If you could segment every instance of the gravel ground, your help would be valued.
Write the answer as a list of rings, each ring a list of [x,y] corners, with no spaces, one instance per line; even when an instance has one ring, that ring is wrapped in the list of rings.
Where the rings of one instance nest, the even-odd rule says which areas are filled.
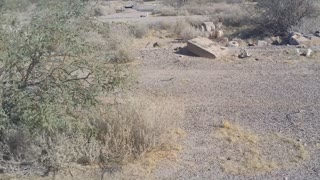
[[[183,99],[186,106],[186,117],[183,123],[183,128],[188,135],[181,143],[184,147],[179,156],[179,162],[163,162],[154,172],[155,179],[262,179],[279,180],[283,179],[310,180],[320,179],[320,125],[319,121],[320,113],[320,60],[317,52],[312,58],[294,56],[295,48],[286,47],[274,49],[251,49],[253,57],[241,60],[233,56],[214,60],[180,54],[174,52],[173,48],[141,49],[142,62],[139,66],[140,71],[139,90]],[[218,138],[215,134],[221,131],[224,120],[243,128],[245,132],[249,132],[260,138],[258,143],[254,148],[247,141],[229,142],[224,139]],[[258,157],[258,163],[262,164],[272,160],[278,163],[277,167],[268,169],[248,163],[254,157]],[[223,166],[229,161],[238,168],[233,171]],[[295,155],[303,148],[309,156],[302,158]],[[257,149],[262,152],[252,156],[251,149]],[[271,139],[272,134],[277,134],[282,138]],[[248,154],[248,161],[244,160]]]

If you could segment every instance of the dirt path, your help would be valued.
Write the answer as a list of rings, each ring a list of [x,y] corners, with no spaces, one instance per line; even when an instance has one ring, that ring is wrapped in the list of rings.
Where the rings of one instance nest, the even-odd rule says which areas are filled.
[[[320,61],[316,58],[308,59],[291,55],[291,49],[274,53],[256,50],[250,59],[240,60],[235,57],[217,60],[212,60],[178,54],[174,52],[173,48],[141,49],[142,62],[139,66],[140,72],[139,86],[140,90],[173,97],[183,99],[186,106],[186,117],[183,123],[183,128],[188,135],[181,143],[185,149],[179,154],[179,162],[163,162],[154,172],[155,179],[278,179],[320,179],[320,125],[319,121],[320,113]]]

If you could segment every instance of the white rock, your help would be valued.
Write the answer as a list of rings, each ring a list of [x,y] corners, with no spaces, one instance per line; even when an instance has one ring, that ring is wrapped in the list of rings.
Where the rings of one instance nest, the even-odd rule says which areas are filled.
[[[239,43],[236,41],[231,41],[228,43],[228,47],[239,47]]]
[[[306,53],[306,57],[310,57],[311,56],[313,51],[309,48],[308,49]]]
[[[259,40],[257,44],[258,47],[263,47],[268,46],[268,42],[267,41]]]

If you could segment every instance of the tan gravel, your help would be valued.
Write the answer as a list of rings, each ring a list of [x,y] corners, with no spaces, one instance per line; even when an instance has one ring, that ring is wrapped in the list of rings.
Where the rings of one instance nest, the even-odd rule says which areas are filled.
[[[320,61],[318,52],[312,58],[299,57],[294,54],[295,49],[290,47],[282,47],[258,49],[249,49],[253,56],[247,59],[238,59],[236,55],[214,60],[176,53],[170,45],[163,48],[156,48],[142,49],[140,53],[141,62],[139,66],[140,76],[137,90],[145,92],[177,98],[184,101],[186,108],[186,117],[183,122],[183,128],[187,135],[181,142],[183,149],[178,155],[179,162],[161,162],[153,172],[154,179],[266,179],[271,180],[294,179],[298,180],[305,179],[320,179],[320,125],[319,121],[320,113]],[[175,44],[175,46],[184,46],[184,44]],[[228,122],[229,126],[225,126],[224,122]]]

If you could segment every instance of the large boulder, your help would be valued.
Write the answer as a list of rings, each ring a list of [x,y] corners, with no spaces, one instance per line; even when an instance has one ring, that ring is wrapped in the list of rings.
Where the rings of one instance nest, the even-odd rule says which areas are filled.
[[[227,52],[226,48],[223,47],[214,42],[207,38],[202,38],[198,37],[200,38],[195,38],[188,41],[187,44],[187,49],[191,52],[201,57],[210,58],[210,59],[214,59],[221,56],[225,55]]]
[[[289,44],[292,45],[302,45],[308,42],[309,40],[308,38],[304,37],[301,33],[293,32],[290,36],[289,40]]]

